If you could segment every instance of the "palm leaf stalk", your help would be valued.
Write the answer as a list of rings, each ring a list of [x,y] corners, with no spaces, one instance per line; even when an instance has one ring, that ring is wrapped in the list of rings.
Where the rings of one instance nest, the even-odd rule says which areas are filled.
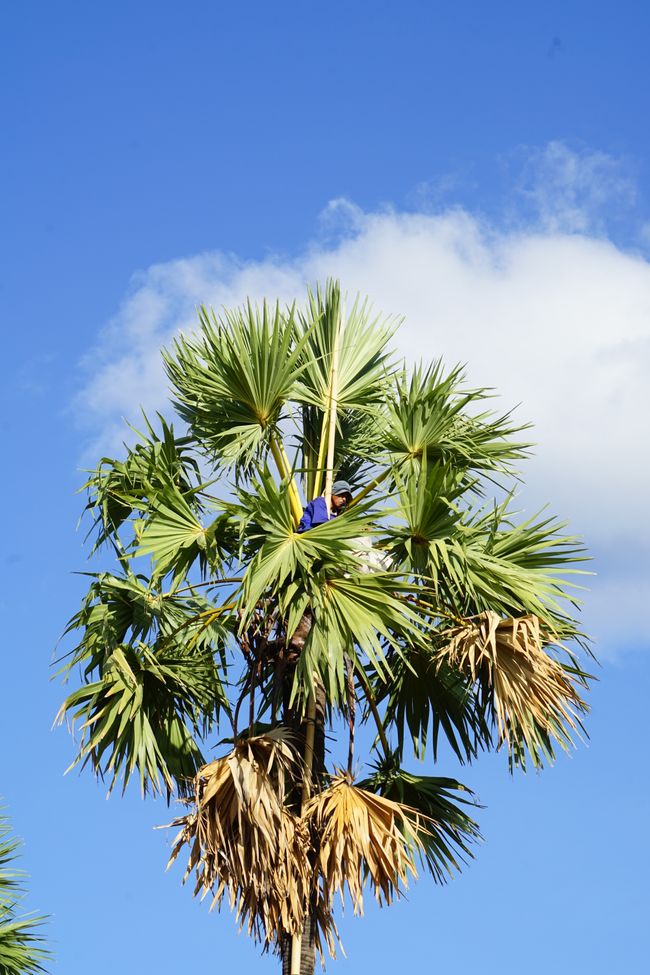
[[[479,838],[473,793],[449,774],[418,774],[411,762],[471,764],[485,751],[504,749],[511,772],[550,763],[584,732],[586,674],[578,657],[589,646],[577,619],[583,545],[546,513],[523,520],[514,508],[514,487],[522,488],[518,464],[527,456],[526,425],[489,408],[490,391],[467,387],[461,367],[446,370],[441,361],[408,369],[390,350],[398,320],[375,314],[366,299],[345,307],[337,281],[308,292],[305,307],[250,303],[219,313],[201,308],[197,333],[180,336],[163,355],[183,431],[163,419],[148,421],[123,459],[103,458],[86,482],[94,559],[112,559],[88,576],[88,592],[67,625],[60,674],[80,676],[58,713],[80,735],[72,766],[89,768],[111,788],[136,781],[143,795],[161,794],[187,803],[170,860],[186,849],[196,894],[218,907],[228,902],[250,937],[281,955],[284,975],[312,975],[316,954],[336,951],[335,900],[347,897],[360,914],[366,885],[384,905],[395,899],[423,867],[440,884],[459,872]],[[333,479],[349,481],[354,499],[344,512],[299,532],[303,501],[321,497],[330,512]],[[359,721],[372,721],[377,731],[366,756],[353,751],[357,702]],[[209,762],[205,756],[218,740],[230,742],[229,751]],[[366,777],[354,778],[353,763],[370,763]],[[348,757],[336,736],[346,726]],[[495,481],[502,500],[488,501]]]

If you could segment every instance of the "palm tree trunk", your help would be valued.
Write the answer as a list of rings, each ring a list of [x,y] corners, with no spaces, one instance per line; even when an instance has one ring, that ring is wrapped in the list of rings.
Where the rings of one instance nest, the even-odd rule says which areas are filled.
[[[310,697],[305,733],[306,744],[305,753],[306,776],[303,782],[301,809],[309,797],[309,778],[318,779],[325,769],[325,744],[324,723],[326,704],[325,688],[320,681],[315,680],[315,690]],[[331,514],[338,399],[338,376],[340,349],[339,345],[342,323],[341,309],[339,300],[330,368],[325,481],[325,499],[329,518]],[[288,943],[283,946],[283,975],[313,975],[315,967],[315,917],[311,910],[301,934],[292,939],[287,939]],[[318,481],[323,456],[324,438],[322,435],[316,477]],[[298,951],[301,956],[298,968]]]
[[[311,915],[306,919],[302,934],[299,975],[314,975],[315,970],[316,952],[314,934],[314,920]],[[292,939],[287,936],[282,948],[282,975],[291,975]]]
[[[325,768],[325,708],[326,704],[325,689],[319,682],[316,689],[315,704],[312,775],[315,782],[321,778]],[[314,975],[316,958],[315,933],[315,917],[311,911],[306,918],[301,937],[299,975]],[[281,948],[282,975],[292,975],[291,967],[294,939],[289,936],[285,936]],[[300,729],[306,737],[307,726],[304,722]]]

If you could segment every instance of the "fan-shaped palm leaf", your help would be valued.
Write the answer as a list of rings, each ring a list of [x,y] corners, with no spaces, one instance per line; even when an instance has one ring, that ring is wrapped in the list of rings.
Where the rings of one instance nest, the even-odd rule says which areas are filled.
[[[223,511],[205,526],[188,502],[188,498],[170,486],[160,491],[139,533],[135,556],[151,554],[154,560],[154,577],[173,573],[172,585],[176,585],[187,576],[192,565],[198,561],[202,576],[209,570],[214,577],[224,568],[224,561],[232,552],[236,543],[235,530],[227,513]]]
[[[409,733],[414,753],[420,759],[424,759],[430,739],[434,761],[438,761],[439,741],[441,732],[461,763],[472,760],[477,754],[480,747],[487,747],[491,742],[489,729],[477,704],[471,684],[465,675],[440,662],[431,647],[413,648],[401,656],[397,655],[390,660],[390,676],[374,679],[372,683],[378,705],[385,701],[385,724],[387,729],[395,728],[400,756],[404,754],[405,738]]]
[[[359,476],[373,445],[379,445],[383,431],[377,420],[383,399],[382,391],[392,370],[391,355],[386,345],[398,325],[397,320],[373,316],[368,302],[356,299],[348,316],[345,312],[338,282],[329,281],[324,291],[309,292],[308,309],[298,315],[298,327],[305,341],[302,359],[303,369],[293,395],[295,400],[302,405],[303,430],[298,439],[303,458],[306,495],[311,498],[322,491],[331,398],[331,379],[335,345],[337,349],[336,420],[338,432],[335,465],[341,476]],[[361,457],[354,451],[362,442]]]
[[[301,369],[300,358],[307,336],[297,337],[292,314],[286,316],[277,306],[272,310],[265,302],[261,308],[248,303],[244,308],[224,312],[221,318],[203,308],[200,312],[201,333],[197,338],[182,337],[175,341],[172,352],[163,353],[167,370],[177,396],[177,410],[190,426],[194,434],[210,452],[212,463],[246,469],[255,460],[260,462],[269,447],[272,434],[276,431],[285,405],[290,398]]]
[[[529,444],[515,441],[513,437],[527,427],[511,423],[510,414],[499,416],[489,411],[478,413],[473,408],[489,395],[484,389],[467,389],[463,384],[463,370],[458,366],[445,375],[440,360],[426,369],[416,368],[409,377],[405,371],[397,377],[388,401],[385,437],[385,449],[395,463],[406,464],[417,462],[426,455],[430,461],[452,462],[459,471],[511,471],[513,462],[523,457]]]
[[[83,665],[83,677],[87,681],[101,669],[114,650],[123,644],[155,643],[168,648],[172,646],[184,652],[212,652],[218,656],[225,668],[224,647],[230,633],[228,613],[190,589],[189,593],[164,593],[151,581],[128,571],[121,577],[110,573],[90,574],[93,580],[80,610],[69,621],[63,636],[81,630],[80,643],[66,654],[60,672],[67,676],[76,665]]]
[[[74,725],[81,722],[81,740],[78,755],[71,767],[90,762],[97,775],[110,777],[110,790],[122,773],[125,789],[132,774],[137,772],[142,793],[162,791],[163,782],[169,796],[176,786],[182,791],[203,760],[196,738],[209,730],[219,705],[226,703],[213,658],[208,651],[180,654],[177,648],[170,652],[155,652],[144,644],[136,646],[117,646],[102,666],[99,679],[72,693],[64,702],[57,716],[59,723],[68,715]]]
[[[378,404],[378,394],[391,370],[392,353],[386,347],[399,324],[398,317],[373,316],[370,304],[357,296],[347,316],[343,308],[339,282],[330,281],[324,292],[319,288],[308,295],[308,309],[297,317],[300,333],[305,340],[302,352],[302,369],[294,398],[299,402],[311,404],[324,413],[329,407],[331,361],[338,330],[339,315],[342,319],[339,335],[340,357],[337,381],[337,404],[340,411],[365,410]]]
[[[375,572],[368,574],[358,570],[355,574],[335,575],[320,573],[312,580],[312,592],[309,600],[313,614],[313,622],[296,668],[294,694],[299,696],[300,688],[313,690],[312,675],[316,675],[325,683],[329,699],[335,703],[344,702],[346,695],[345,656],[349,655],[357,669],[367,659],[383,680],[389,680],[391,673],[390,649],[397,658],[408,652],[411,647],[424,647],[426,639],[421,627],[421,620],[409,600],[414,587],[390,572]],[[298,591],[290,588],[288,592],[296,610],[291,622],[298,624],[297,612],[303,604]]]
[[[351,897],[355,914],[363,914],[363,886],[367,877],[379,903],[390,904],[408,885],[409,877],[417,877],[416,858],[423,850],[421,833],[425,827],[425,817],[420,817],[417,811],[354,785],[346,774],[341,773],[334,777],[330,785],[311,799],[304,810],[304,818],[317,838],[316,877],[325,901],[331,904],[337,892],[343,901],[346,887]]]
[[[136,432],[140,441],[127,451],[126,459],[122,461],[104,457],[83,486],[88,491],[88,501],[85,510],[95,518],[90,531],[97,530],[95,549],[111,538],[121,547],[118,535],[119,529],[132,514],[146,511],[161,489],[173,487],[182,494],[190,493],[200,480],[198,461],[192,449],[192,440],[189,436],[175,437],[173,426],[167,424],[163,417],[158,415],[161,428],[160,437],[144,414],[147,433]]]
[[[469,514],[465,519],[449,558],[453,571],[448,573],[450,603],[460,615],[467,616],[490,610],[509,616],[535,614],[562,639],[580,638],[580,633],[567,612],[577,605],[570,591],[579,588],[567,581],[568,577],[588,574],[574,566],[586,560],[583,545],[578,538],[563,534],[564,524],[552,517],[537,515],[518,523],[509,512],[511,498],[491,510]]]
[[[397,566],[432,580],[435,588],[436,574],[451,540],[457,535],[461,515],[455,505],[466,489],[458,473],[441,464],[427,465],[425,451],[422,464],[394,474],[395,485],[398,491],[395,508],[396,520],[388,526],[384,545]]]

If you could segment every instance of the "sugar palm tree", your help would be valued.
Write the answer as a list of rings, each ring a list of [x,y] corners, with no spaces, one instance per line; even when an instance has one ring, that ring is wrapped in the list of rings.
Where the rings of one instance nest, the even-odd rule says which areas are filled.
[[[12,836],[7,818],[0,811],[0,975],[37,975],[45,970],[43,966],[50,955],[44,945],[44,940],[38,930],[45,918],[21,913],[21,903],[24,897],[23,880],[24,874],[13,866],[20,850],[20,842]]]
[[[115,567],[92,575],[87,595],[65,632],[80,635],[62,664],[66,674],[80,669],[82,684],[67,697],[59,713],[81,729],[77,758],[112,785],[137,777],[142,793],[163,793],[187,803],[171,859],[186,848],[196,892],[230,904],[253,938],[280,953],[285,973],[313,972],[315,952],[336,949],[333,897],[347,893],[360,913],[366,888],[388,904],[424,866],[439,883],[458,870],[478,836],[471,791],[452,777],[416,774],[407,768],[414,758],[469,763],[482,751],[503,748],[511,770],[539,767],[571,744],[586,706],[580,695],[588,680],[572,651],[582,643],[569,576],[583,557],[582,545],[548,515],[521,520],[512,509],[516,467],[526,452],[522,426],[487,409],[488,391],[466,388],[461,368],[446,371],[440,362],[408,370],[390,350],[398,321],[377,316],[359,299],[345,312],[337,282],[310,293],[303,308],[251,304],[219,314],[201,308],[197,333],[179,337],[163,355],[184,432],[179,436],[162,416],[147,426],[122,461],[104,457],[86,482],[93,548],[110,547]],[[345,478],[356,491],[345,513],[300,534],[297,530],[304,502],[323,493],[330,511],[332,478]],[[355,755],[355,729],[368,722],[370,755]],[[206,762],[206,752],[225,732],[229,742],[220,756]],[[342,745],[325,754],[325,730]]]

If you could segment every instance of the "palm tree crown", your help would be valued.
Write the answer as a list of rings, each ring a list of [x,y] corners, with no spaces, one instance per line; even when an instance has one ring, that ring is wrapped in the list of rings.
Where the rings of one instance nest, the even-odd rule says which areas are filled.
[[[163,356],[184,432],[179,436],[162,417],[147,427],[122,461],[104,457],[86,482],[95,548],[109,545],[117,568],[93,575],[86,598],[66,629],[79,638],[64,660],[63,671],[81,669],[82,686],[68,696],[60,710],[82,729],[77,758],[113,784],[137,776],[142,792],[176,794],[188,804],[172,856],[187,848],[197,893],[227,898],[254,938],[282,952],[286,971],[296,972],[308,946],[335,948],[333,898],[347,891],[357,912],[362,910],[364,885],[388,904],[423,864],[440,883],[456,870],[478,835],[470,790],[452,778],[416,775],[405,768],[413,757],[437,759],[444,740],[462,764],[486,750],[504,748],[511,769],[541,766],[571,744],[586,708],[580,694],[587,679],[569,646],[583,644],[568,576],[584,557],[582,545],[548,515],[521,520],[512,509],[516,466],[526,453],[523,427],[487,408],[488,390],[466,388],[461,368],[446,371],[440,362],[407,370],[389,348],[399,321],[374,315],[368,303],[358,299],[346,314],[337,282],[310,293],[303,309],[251,304],[218,314],[201,308],[198,333],[178,338]],[[329,511],[333,476],[350,482],[355,493],[345,512],[303,533],[296,531],[305,503],[324,492]],[[358,722],[369,722],[375,733],[367,776],[355,780],[354,733]],[[344,719],[348,732],[348,763],[328,768],[323,734]],[[226,724],[232,747],[221,757],[207,763],[205,752]]]

